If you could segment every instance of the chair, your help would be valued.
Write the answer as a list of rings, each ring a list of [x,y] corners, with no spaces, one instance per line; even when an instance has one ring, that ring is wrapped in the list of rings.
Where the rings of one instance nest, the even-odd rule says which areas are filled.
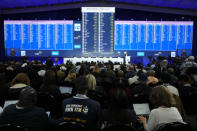
[[[30,131],[28,129],[17,125],[9,124],[1,124],[0,127],[0,131]]]
[[[173,123],[168,123],[160,126],[157,130],[158,131],[194,131],[191,125],[187,123],[175,122],[171,122]]]
[[[189,107],[189,113],[187,114],[197,114],[197,107],[194,103],[194,99],[195,101],[197,98],[197,92],[193,92],[189,93],[189,94],[188,98],[189,96],[188,100],[189,98],[188,102],[189,106],[188,109]]]
[[[53,117],[57,117],[61,116],[61,104],[54,96],[49,94],[49,93],[38,92],[38,97],[37,106],[44,108],[45,110],[50,112],[52,118]]]
[[[121,124],[119,125],[114,125],[106,127],[101,131],[137,131],[134,127]]]
[[[56,129],[58,131],[87,131],[87,130],[86,126],[80,123],[74,122],[68,121],[70,122],[65,122],[59,123]]]

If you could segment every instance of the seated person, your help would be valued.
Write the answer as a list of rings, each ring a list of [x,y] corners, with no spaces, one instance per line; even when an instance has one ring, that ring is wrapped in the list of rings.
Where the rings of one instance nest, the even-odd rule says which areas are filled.
[[[175,106],[174,108],[175,102],[175,101],[171,92],[163,86],[158,86],[154,88],[153,88],[151,93],[150,95],[150,99],[152,103],[156,108],[152,110],[149,116],[148,123],[145,121],[147,121],[145,117],[141,116],[139,116],[139,120],[143,123],[145,131],[152,131],[156,130],[160,126],[163,124],[174,122],[183,122],[183,120],[177,108]]]
[[[183,104],[185,110],[187,115],[193,115],[193,114],[197,112],[192,109],[195,109],[195,105],[193,100],[191,96],[191,94],[197,92],[197,90],[196,86],[193,86],[190,79],[187,75],[180,75],[179,78],[179,83],[178,81],[179,87],[178,85],[179,94]]]
[[[77,95],[70,98],[65,99],[62,104],[64,120],[67,121],[76,121],[81,123],[87,126],[87,128],[91,130],[95,130],[96,129],[96,125],[99,119],[101,111],[100,110],[100,103],[89,98],[86,95],[88,91],[88,79],[84,76],[80,76],[82,77],[77,78],[75,82],[75,86],[77,90]]]
[[[89,86],[87,96],[92,99],[99,102],[101,105],[101,109],[102,107],[102,106],[105,101],[106,97],[106,93],[102,86],[98,87],[100,86],[95,86],[97,85],[96,80],[94,76],[95,75],[90,74],[86,75],[86,76],[88,80],[88,88]]]
[[[3,111],[2,107],[0,105],[0,116]]]
[[[70,70],[66,78],[65,79],[66,82],[68,82],[72,83],[75,78],[76,80],[76,74],[74,69],[73,69],[71,70]]]
[[[54,109],[53,107],[53,112],[51,109],[51,116],[60,117],[61,115],[61,108],[62,96],[60,92],[59,88],[56,84],[56,76],[55,72],[51,70],[47,70],[43,78],[43,82],[41,86],[40,87],[39,92],[41,93],[48,94],[54,97],[54,99],[53,103],[55,107]],[[39,98],[38,100],[38,104],[40,102]],[[43,106],[46,110],[48,109]]]
[[[149,84],[147,85],[151,84],[155,85],[156,84],[159,82],[157,78],[155,76],[155,71],[154,70],[150,70],[149,72],[148,70],[148,77],[147,78],[148,80],[146,84]]]
[[[11,87],[9,88],[8,95],[8,99],[18,99],[19,95],[20,95],[20,91],[26,87],[30,85],[30,81],[29,77],[25,74],[24,73],[21,73],[17,74],[14,78],[11,83]]]
[[[110,100],[108,106],[108,108],[103,110],[100,126],[101,129],[114,125],[125,125],[132,126],[136,128],[140,127],[139,126],[139,122],[138,122],[136,114],[134,110],[130,108],[131,106],[127,95],[125,90],[122,88],[115,88],[111,95]]]
[[[9,83],[6,83],[6,77],[5,73],[1,73],[0,74],[0,106],[3,107],[5,101],[8,95],[9,85],[10,87]],[[1,68],[0,71],[1,72]]]
[[[41,86],[40,85],[40,89],[39,91],[43,93],[48,93],[53,96],[58,100],[61,100],[61,94],[57,85],[56,84],[56,76],[55,72],[51,70],[47,70],[43,78],[43,82]]]
[[[37,99],[37,95],[36,90],[30,87],[25,87],[27,88],[22,89],[20,94],[19,101],[17,104],[12,104],[7,106],[3,111],[3,112],[0,117],[0,124],[12,124],[21,126],[31,130],[32,131],[41,131],[50,127],[52,123],[50,121],[46,113],[45,114],[45,110],[36,106],[35,106]]]

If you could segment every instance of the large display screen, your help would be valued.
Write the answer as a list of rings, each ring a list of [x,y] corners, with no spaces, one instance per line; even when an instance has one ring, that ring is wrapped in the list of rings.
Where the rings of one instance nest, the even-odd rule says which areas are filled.
[[[193,29],[193,22],[189,22],[163,21],[115,21],[115,40],[114,49],[117,50],[134,50],[155,51],[175,51],[178,49],[192,49]]]
[[[193,30],[193,22],[189,21],[120,21],[122,20],[115,21],[115,7],[82,7],[82,21],[64,20],[4,20],[4,40],[6,56],[29,56],[34,57],[36,56],[41,57],[45,56],[66,57],[79,57],[88,56],[95,57],[99,56],[116,57],[122,55],[126,52],[131,56],[146,56],[152,54],[149,52],[170,52],[168,53],[184,50],[192,50]]]
[[[45,50],[73,50],[73,21],[43,21],[35,20],[33,21],[4,21],[4,35],[5,47],[8,54],[12,50],[14,49],[16,53],[16,56],[26,55],[26,52],[33,50],[33,51],[38,50],[40,51]],[[52,54],[56,54],[53,51]]]
[[[82,51],[84,54],[88,54],[92,55],[97,54],[99,55],[100,54],[104,55],[109,54],[113,55],[114,39],[114,20],[115,8],[113,7],[82,7],[82,24],[83,22],[82,28],[83,26],[82,34],[83,38],[82,39]]]

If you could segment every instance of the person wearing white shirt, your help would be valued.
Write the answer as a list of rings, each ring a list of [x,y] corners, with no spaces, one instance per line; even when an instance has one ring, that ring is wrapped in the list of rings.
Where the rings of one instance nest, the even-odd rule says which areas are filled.
[[[182,118],[176,107],[169,107],[171,108],[164,107],[160,107],[155,109],[154,109],[151,111],[147,126],[147,130],[150,131],[154,131],[152,130],[156,129],[163,124],[174,122],[183,122]]]
[[[146,118],[142,116],[139,116],[139,120],[143,123],[145,131],[154,131],[158,129],[161,125],[174,122],[179,122],[184,123],[184,122],[179,112],[176,107],[173,107],[175,103],[175,101],[171,92],[163,86],[156,86],[158,87],[153,88],[152,93],[151,91],[150,99],[152,103],[156,108],[152,110],[150,114],[147,122]]]
[[[0,116],[3,111],[2,107],[0,105]]]

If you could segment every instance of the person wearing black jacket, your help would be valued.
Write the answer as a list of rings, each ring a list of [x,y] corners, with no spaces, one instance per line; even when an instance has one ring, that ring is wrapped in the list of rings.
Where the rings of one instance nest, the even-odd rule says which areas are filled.
[[[0,106],[3,107],[5,101],[8,94],[9,86],[9,85],[10,84],[6,83],[5,74],[4,73],[0,73]]]
[[[21,90],[21,91],[18,104],[12,104],[7,106],[3,111],[3,112],[0,117],[0,124],[11,124],[18,125],[22,127],[24,127],[30,130],[31,131],[42,131],[47,129],[50,128],[53,122],[49,120],[49,119],[44,109],[39,107],[35,106],[37,99],[37,95],[36,90],[28,86]]]
[[[48,59],[46,61],[46,65],[49,69],[50,68],[53,66],[53,62],[50,55],[49,57],[48,55]]]

